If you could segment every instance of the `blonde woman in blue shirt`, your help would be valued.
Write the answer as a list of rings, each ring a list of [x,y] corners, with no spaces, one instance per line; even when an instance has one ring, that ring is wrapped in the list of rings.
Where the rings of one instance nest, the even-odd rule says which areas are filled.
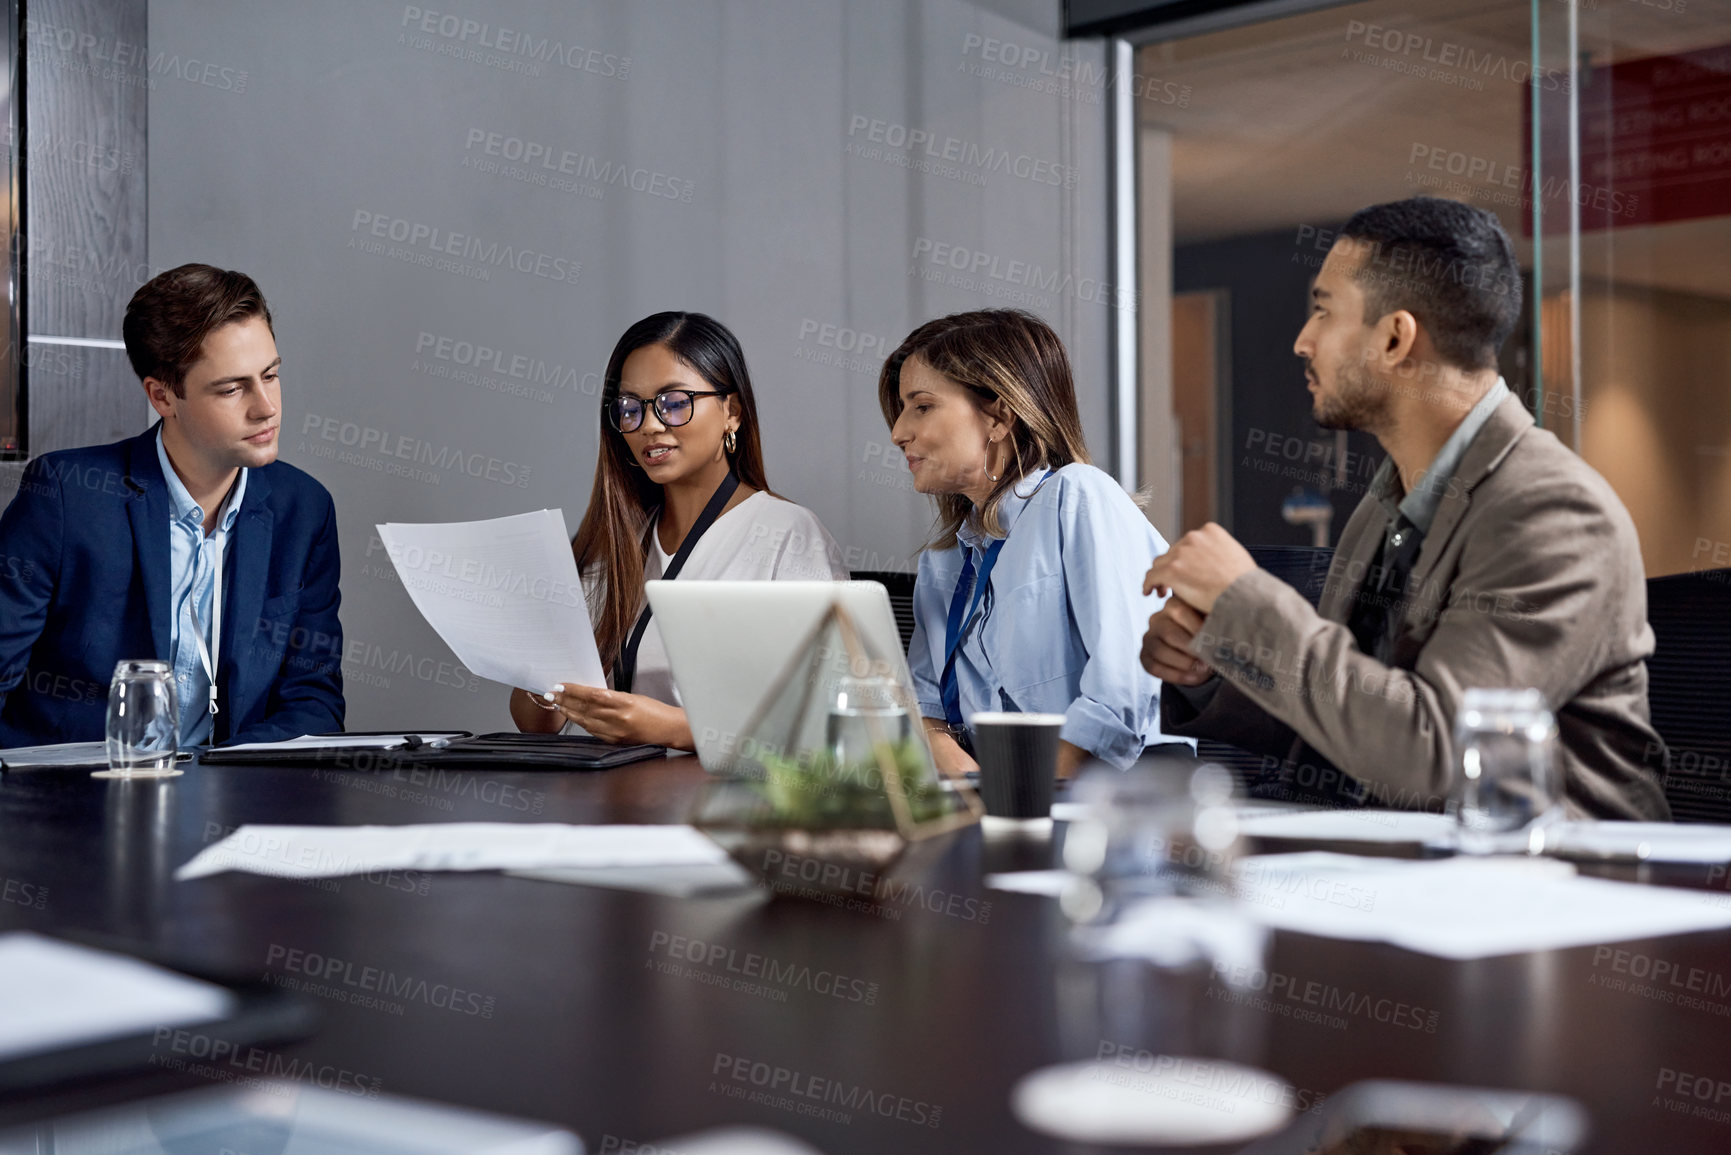
[[[1067,777],[1089,756],[1123,769],[1164,738],[1159,728],[1159,683],[1140,665],[1140,638],[1163,599],[1142,594],[1142,577],[1167,544],[1115,480],[1088,462],[1067,355],[1051,327],[1029,313],[987,309],[938,319],[921,326],[887,359],[879,381],[880,402],[894,442],[906,457],[916,490],[936,497],[939,512],[933,537],[921,554],[914,596],[916,621],[908,659],[938,765],[952,774],[976,769],[966,720],[979,711],[1063,713],[1059,772]]]

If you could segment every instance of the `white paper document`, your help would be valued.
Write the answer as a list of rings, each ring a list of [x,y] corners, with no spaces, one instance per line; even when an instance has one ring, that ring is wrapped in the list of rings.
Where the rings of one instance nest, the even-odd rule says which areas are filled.
[[[98,741],[55,744],[13,748],[0,751],[0,764],[8,768],[41,767],[105,767],[109,764],[106,743]]]
[[[512,876],[559,883],[618,889],[682,898],[750,892],[761,895],[749,873],[732,860],[701,865],[675,865],[547,868],[509,871]]]
[[[109,766],[109,758],[105,742],[98,741],[66,743],[13,748],[0,750],[0,767],[7,769],[52,768],[105,768]],[[191,751],[182,751],[176,755],[176,762],[191,761]]]
[[[1240,816],[1239,829],[1244,836],[1319,841],[1354,841],[1392,844],[1446,842],[1453,837],[1455,823],[1451,816],[1419,811],[1401,811],[1386,809],[1316,809],[1289,812],[1255,813]]]
[[[124,956],[22,932],[0,935],[0,1060],[112,1038],[218,1020],[229,1014],[235,996],[225,989]]]
[[[1731,927],[1731,896],[1579,876],[1570,864],[1553,859],[1508,857],[1405,860],[1313,853],[1248,857],[1239,863],[1239,908],[1249,917],[1269,927],[1341,939],[1381,941],[1438,957],[1468,959],[1573,947]]]
[[[1545,845],[1547,852],[1573,857],[1679,863],[1731,864],[1731,826],[1722,825],[1603,821],[1576,821],[1561,824],[1546,832]]]
[[[427,732],[429,731],[380,734],[305,735],[281,741],[249,743],[222,747],[223,752],[242,751],[292,751],[310,749],[353,749],[390,750],[404,747],[411,734],[426,745],[440,746],[452,739],[461,736],[461,732],[451,731]]]
[[[492,520],[433,524],[385,523],[376,527],[397,572],[417,609],[468,669],[481,676],[506,685],[541,691],[563,682],[599,687],[606,684],[562,512],[542,510]]]
[[[694,828],[682,825],[574,825],[470,822],[393,826],[243,826],[222,841],[208,847],[175,872],[181,882],[231,870],[292,878],[334,877],[387,870],[458,871],[709,865],[728,861],[723,849]]]

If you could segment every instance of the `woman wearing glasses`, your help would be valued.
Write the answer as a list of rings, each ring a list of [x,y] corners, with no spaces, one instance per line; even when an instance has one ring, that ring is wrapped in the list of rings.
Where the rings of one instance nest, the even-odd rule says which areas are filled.
[[[742,351],[730,330],[703,313],[663,312],[638,321],[620,338],[608,363],[604,381],[601,443],[589,505],[573,544],[603,665],[612,672],[605,690],[568,683],[541,692],[513,689],[509,707],[519,730],[552,733],[571,721],[604,740],[693,749],[693,737],[673,685],[667,655],[644,596],[644,582],[673,575],[686,580],[845,580],[834,541],[811,512],[770,492],[765,478],[754,398]]]
[[[1158,683],[1140,663],[1140,636],[1162,599],[1142,595],[1142,575],[1167,544],[1114,479],[1088,462],[1068,359],[1057,335],[1039,318],[1014,310],[987,310],[940,318],[916,329],[884,363],[878,395],[894,444],[905,453],[915,490],[937,497],[938,518],[933,539],[919,557],[910,665],[934,755],[948,772],[974,770],[968,718],[982,710],[1062,714],[1059,771],[1068,776],[1089,756],[1125,769],[1150,746],[1167,744],[1159,728]]]

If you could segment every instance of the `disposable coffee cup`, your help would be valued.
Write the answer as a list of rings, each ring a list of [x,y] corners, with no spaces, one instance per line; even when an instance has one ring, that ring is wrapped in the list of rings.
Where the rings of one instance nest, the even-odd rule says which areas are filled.
[[[1024,819],[1049,817],[1056,778],[1060,732],[1066,716],[1060,714],[983,712],[972,715],[973,744],[980,771],[981,793],[988,816]]]

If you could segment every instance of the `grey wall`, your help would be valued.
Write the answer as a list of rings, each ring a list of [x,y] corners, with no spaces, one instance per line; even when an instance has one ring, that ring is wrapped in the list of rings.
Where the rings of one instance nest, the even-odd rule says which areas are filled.
[[[479,519],[544,507],[562,508],[573,532],[586,504],[598,434],[598,377],[617,334],[639,316],[669,308],[710,311],[741,335],[758,392],[771,485],[816,512],[860,569],[906,568],[931,519],[927,501],[910,491],[874,400],[880,359],[917,323],[949,311],[995,304],[1024,304],[1053,322],[1072,347],[1090,442],[1105,449],[1107,313],[1103,86],[1062,91],[1064,53],[1100,66],[1098,43],[1062,49],[1053,41],[1058,0],[781,0],[440,2],[425,31],[423,6],[349,0],[244,3],[153,0],[149,47],[198,65],[150,87],[150,264],[161,268],[196,259],[248,270],[270,298],[285,366],[283,456],[330,487],[341,517],[351,727],[434,722],[481,730],[508,726],[503,689],[467,678],[413,609],[372,536],[374,522]],[[537,147],[532,163],[516,159],[519,141]],[[471,346],[500,351],[476,367]],[[487,155],[490,133],[511,157]]]

